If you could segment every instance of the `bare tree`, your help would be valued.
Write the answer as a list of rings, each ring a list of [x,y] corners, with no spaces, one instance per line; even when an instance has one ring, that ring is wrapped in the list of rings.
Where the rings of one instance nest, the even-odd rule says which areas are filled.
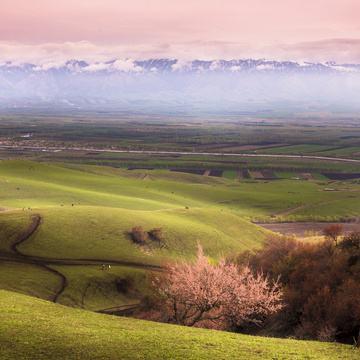
[[[323,229],[323,233],[326,238],[333,240],[336,246],[338,245],[338,239],[343,233],[343,226],[340,224],[333,224],[328,226]]]

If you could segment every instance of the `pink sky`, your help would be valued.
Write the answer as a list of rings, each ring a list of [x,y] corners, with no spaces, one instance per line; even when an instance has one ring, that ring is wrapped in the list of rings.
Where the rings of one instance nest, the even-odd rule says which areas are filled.
[[[50,57],[71,55],[86,56],[100,55],[105,56],[113,55],[139,57],[162,56],[203,57],[246,57],[250,56],[290,58],[313,60],[360,61],[360,0],[186,0],[129,0],[1,0],[0,43],[0,52],[3,57],[39,56]]]

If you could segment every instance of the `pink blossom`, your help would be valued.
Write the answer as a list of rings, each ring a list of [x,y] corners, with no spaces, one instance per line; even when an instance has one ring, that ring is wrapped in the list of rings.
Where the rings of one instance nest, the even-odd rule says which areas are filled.
[[[273,285],[263,273],[253,274],[248,266],[242,267],[221,261],[216,265],[211,265],[204,255],[200,245],[195,263],[177,263],[167,265],[165,275],[155,279],[154,285],[164,302],[163,311],[168,315],[168,320],[179,324],[228,328],[237,327],[246,322],[259,324],[269,315],[278,311],[282,306],[281,302],[282,292],[277,281]]]

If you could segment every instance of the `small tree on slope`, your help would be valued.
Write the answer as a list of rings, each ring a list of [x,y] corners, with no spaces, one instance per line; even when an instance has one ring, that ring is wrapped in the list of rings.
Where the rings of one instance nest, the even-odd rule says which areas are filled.
[[[181,263],[171,264],[166,267],[165,275],[154,279],[154,287],[164,301],[163,310],[166,314],[169,321],[188,326],[201,326],[221,328],[233,328],[238,327],[245,322],[260,323],[269,315],[281,309],[281,302],[282,292],[277,282],[271,284],[267,278],[261,273],[253,274],[247,266],[241,268],[236,265],[226,263],[222,261],[217,265],[211,265],[204,255],[200,245],[195,263]]]
[[[338,239],[343,233],[343,226],[340,224],[333,224],[328,226],[323,229],[323,234],[325,237],[334,241],[335,246],[339,245],[338,244]]]

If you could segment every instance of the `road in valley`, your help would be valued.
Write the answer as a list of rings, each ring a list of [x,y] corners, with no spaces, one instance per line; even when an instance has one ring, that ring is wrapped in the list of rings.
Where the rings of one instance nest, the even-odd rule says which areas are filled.
[[[282,159],[302,159],[326,161],[331,161],[349,163],[355,163],[360,164],[360,159],[356,159],[308,155],[273,154],[235,153],[204,152],[170,151],[144,150],[131,150],[109,149],[103,149],[79,147],[49,147],[33,146],[11,145],[0,145],[0,150],[13,150],[53,152],[68,151],[80,151],[104,153],[115,153],[134,154],[157,155],[164,155],[205,156],[237,157],[250,157]]]

